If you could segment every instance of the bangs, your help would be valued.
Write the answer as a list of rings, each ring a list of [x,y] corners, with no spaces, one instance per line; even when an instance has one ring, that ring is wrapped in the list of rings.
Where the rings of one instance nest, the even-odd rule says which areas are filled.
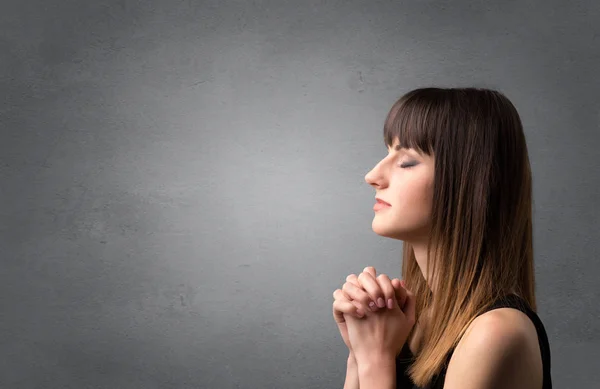
[[[387,117],[384,124],[384,141],[386,146],[390,147],[398,138],[400,147],[415,149],[422,154],[432,155],[435,151],[435,146],[440,125],[443,120],[442,115],[443,110],[439,109],[439,95],[434,88],[411,91],[405,95],[394,104]]]

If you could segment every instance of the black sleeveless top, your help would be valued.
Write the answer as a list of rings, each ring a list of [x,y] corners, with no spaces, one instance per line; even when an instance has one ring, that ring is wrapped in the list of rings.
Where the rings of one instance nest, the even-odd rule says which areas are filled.
[[[552,389],[551,375],[550,372],[551,363],[549,341],[544,327],[539,317],[529,306],[526,301],[516,295],[512,294],[494,303],[487,311],[499,308],[509,307],[517,309],[526,314],[531,320],[536,328],[541,354],[543,369],[543,380],[542,389]],[[438,375],[434,376],[430,384],[422,388],[414,384],[406,372],[414,357],[409,347],[407,341],[396,359],[396,388],[401,389],[443,389],[445,376],[449,362],[454,350],[451,350],[441,371]]]

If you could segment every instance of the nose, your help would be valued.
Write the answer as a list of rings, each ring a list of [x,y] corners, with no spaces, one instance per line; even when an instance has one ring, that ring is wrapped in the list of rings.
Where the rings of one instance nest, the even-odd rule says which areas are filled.
[[[365,175],[365,179],[366,183],[374,187],[381,187],[383,184],[384,178],[381,173],[380,164],[378,164],[371,170]]]

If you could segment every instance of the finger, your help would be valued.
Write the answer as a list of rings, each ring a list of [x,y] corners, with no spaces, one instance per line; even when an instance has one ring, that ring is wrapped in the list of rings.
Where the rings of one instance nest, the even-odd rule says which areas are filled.
[[[358,287],[360,288],[361,287],[355,274],[349,274],[351,275],[347,276],[346,281],[352,283]],[[362,308],[362,306],[359,302],[355,301],[349,296],[344,292],[342,290],[342,292],[345,296],[347,300],[351,301],[355,306],[358,310]]]
[[[360,282],[359,284],[358,278],[355,274],[351,274],[346,277],[346,281],[354,284],[359,287],[361,287]]]
[[[334,300],[345,300],[349,302],[351,301],[347,294],[343,291],[341,289],[337,289],[333,292],[333,296]]]
[[[372,311],[369,307],[369,303],[371,302],[371,299],[367,292],[360,287],[355,285],[351,282],[347,282],[343,285],[342,289],[347,295],[351,299],[360,304],[361,308],[365,311]]]
[[[363,318],[364,314],[361,309],[357,309],[351,302],[343,300],[335,300],[333,303],[333,313],[334,319],[337,323],[341,323],[345,322],[344,314],[353,316],[359,318]]]
[[[362,308],[361,306],[358,302],[351,300],[348,296],[343,290],[339,289],[338,289],[333,292],[333,296],[335,301],[342,301],[345,303],[349,303],[353,305],[354,307],[354,311],[361,310],[362,312]],[[345,312],[343,313],[347,313],[349,312]]]
[[[360,283],[357,276],[355,274],[351,274],[347,276],[346,281],[351,283],[362,289],[364,289],[362,285]],[[366,267],[365,270],[366,271],[370,274],[375,274],[375,269],[372,267]],[[360,303],[356,302],[350,298],[349,299],[353,301],[357,308],[361,308],[362,306]],[[377,309],[377,305],[375,303],[375,310]],[[376,299],[372,301],[374,302],[373,303],[377,300]],[[371,311],[373,311],[372,308]]]
[[[342,290],[341,289],[337,289],[333,294],[334,299],[339,300],[344,300],[352,303],[358,310],[362,307],[360,303],[356,301],[355,301],[346,293]]]
[[[377,275],[376,273],[376,269],[372,266],[368,266],[363,269],[363,272],[366,272],[370,274],[373,278],[374,279],[376,279]]]
[[[388,309],[392,309],[398,305],[394,288],[388,276],[384,274],[380,274],[377,278],[377,281],[384,295],[384,301]]]
[[[383,292],[378,283],[376,279],[368,272],[363,272],[357,277],[362,287],[368,294],[372,301],[372,305],[369,301],[369,305],[372,311],[376,311],[378,307],[379,308],[385,308],[386,305]]]
[[[400,308],[403,309],[404,305],[406,301],[406,291],[402,284],[402,281],[397,278],[396,278],[391,281],[395,291],[396,302],[397,301]]]

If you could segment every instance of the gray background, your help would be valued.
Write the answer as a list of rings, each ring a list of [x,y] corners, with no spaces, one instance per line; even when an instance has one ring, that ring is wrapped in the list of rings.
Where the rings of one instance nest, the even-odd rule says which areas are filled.
[[[408,90],[423,86],[476,86],[500,89],[516,104],[524,122],[534,177],[534,236],[539,314],[548,330],[552,353],[552,375],[556,388],[595,387],[600,380],[600,292],[597,283],[600,244],[599,181],[600,3],[593,1],[436,2],[432,1],[138,1],[3,1],[0,13],[1,39],[0,237],[2,266],[0,272],[0,388],[342,388],[347,353],[331,316],[332,292],[343,284],[346,276],[371,265],[391,276],[400,276],[401,242],[379,237],[371,229],[375,191],[364,182],[364,176],[386,153],[382,137],[383,120],[394,101]]]

